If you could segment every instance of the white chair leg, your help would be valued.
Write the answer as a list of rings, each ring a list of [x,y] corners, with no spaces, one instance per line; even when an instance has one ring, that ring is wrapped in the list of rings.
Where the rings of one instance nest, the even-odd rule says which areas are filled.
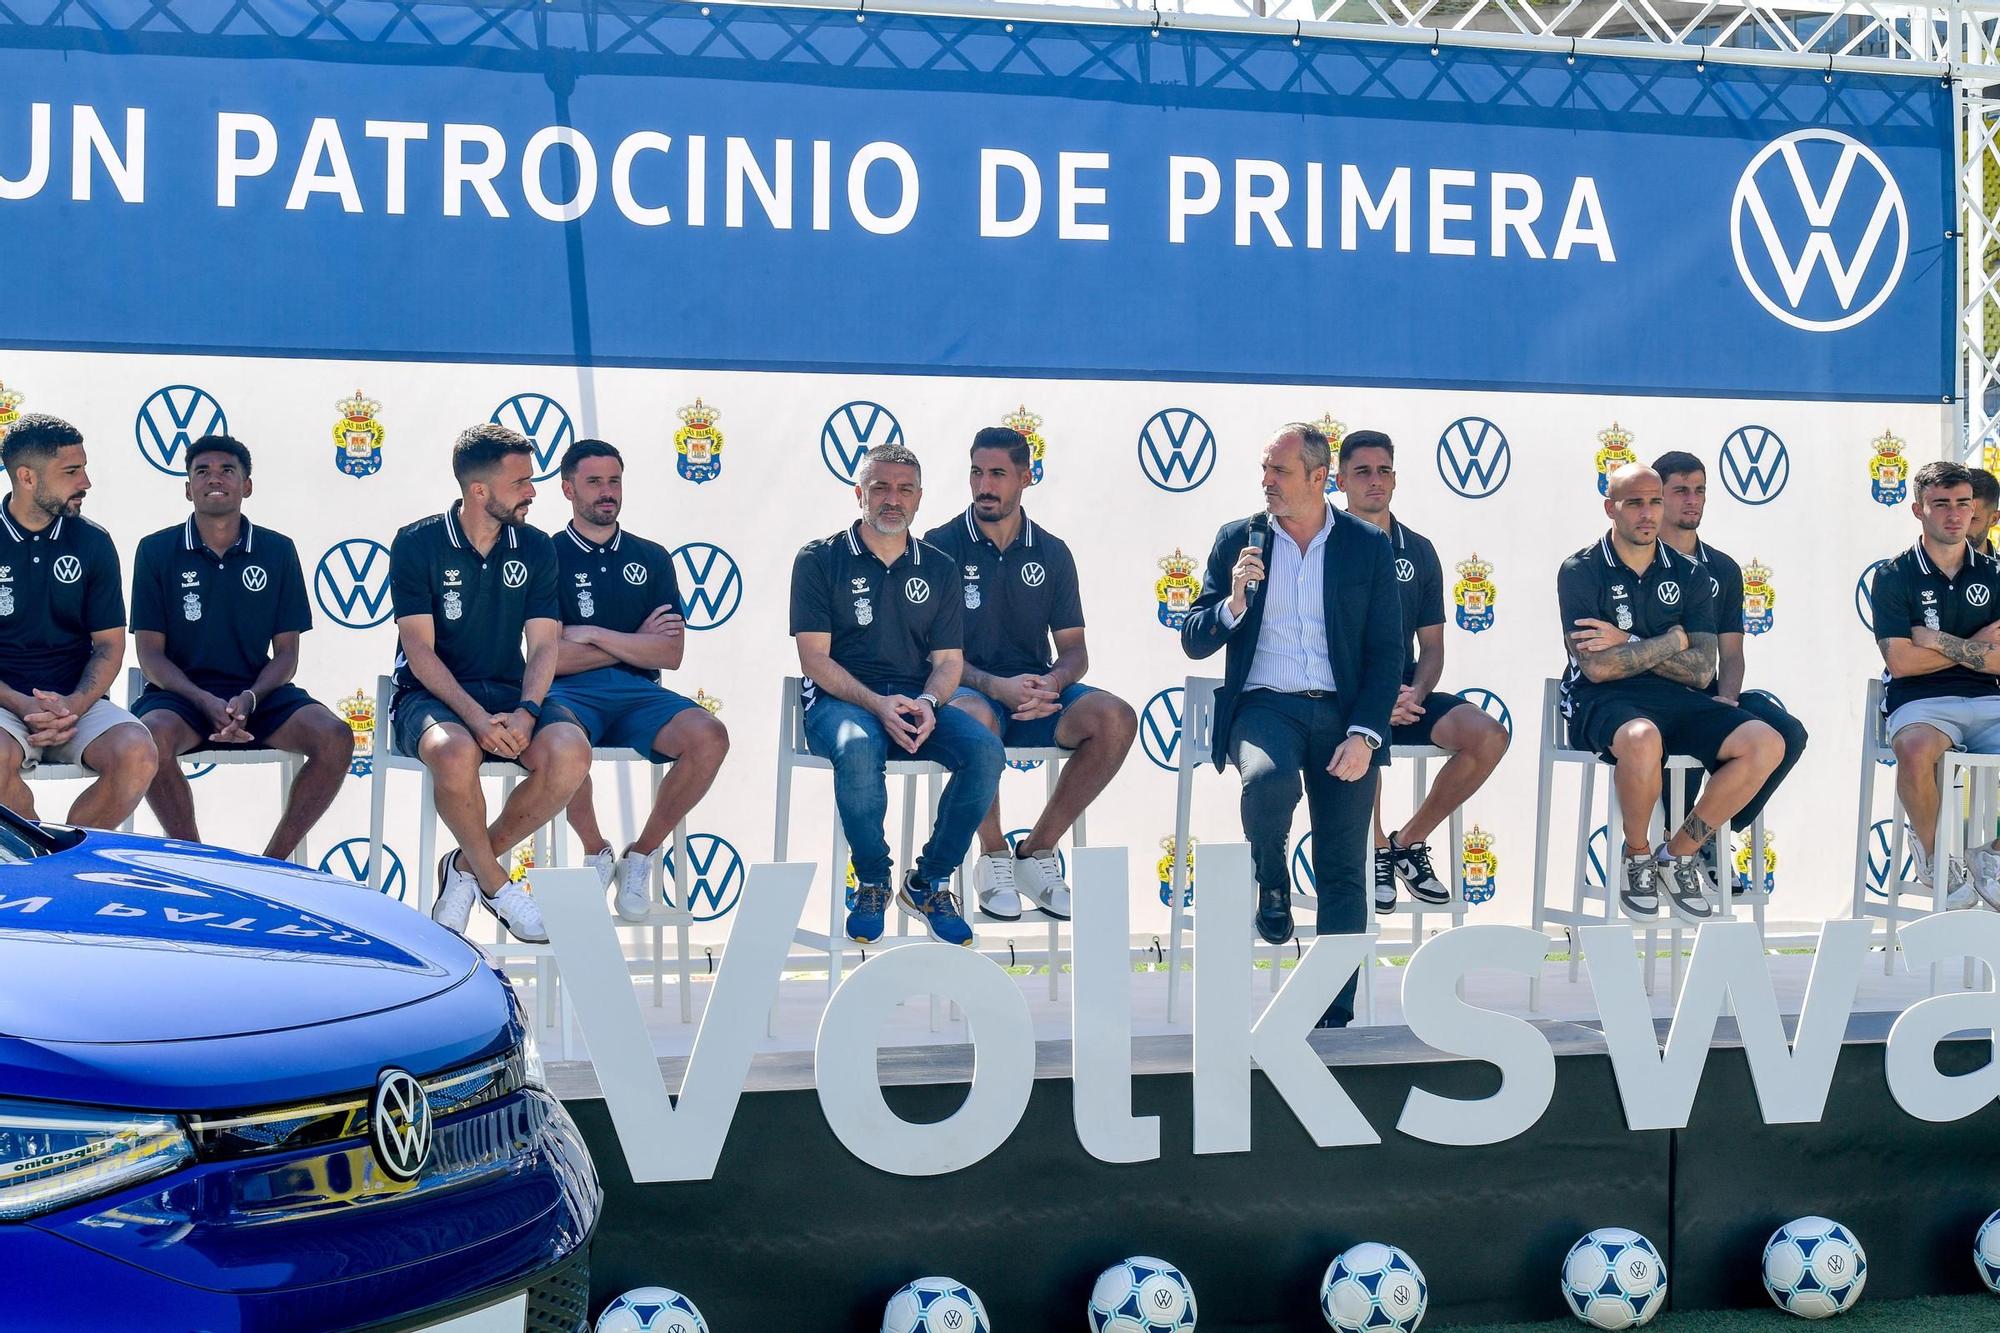
[[[419,841],[417,874],[418,886],[418,909],[426,913],[430,912],[440,886],[436,880],[435,850],[437,820],[434,779],[429,769],[424,768],[420,780]]]
[[[370,801],[369,848],[367,880],[370,889],[377,892],[383,891],[386,877],[386,857],[384,853],[384,830],[386,810],[386,788],[388,765],[378,756],[371,774]],[[414,877],[406,867],[406,887]]]

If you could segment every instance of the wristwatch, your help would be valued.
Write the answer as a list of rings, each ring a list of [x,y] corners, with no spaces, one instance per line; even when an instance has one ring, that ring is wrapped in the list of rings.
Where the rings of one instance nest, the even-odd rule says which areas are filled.
[[[941,706],[939,699],[934,695],[928,692],[925,692],[916,697],[920,700],[928,703],[934,712]]]
[[[517,711],[527,712],[533,720],[540,721],[543,709],[539,703],[523,699],[516,706]]]
[[[1352,734],[1361,738],[1371,751],[1378,751],[1381,747],[1381,742],[1379,738],[1366,732],[1357,731]]]

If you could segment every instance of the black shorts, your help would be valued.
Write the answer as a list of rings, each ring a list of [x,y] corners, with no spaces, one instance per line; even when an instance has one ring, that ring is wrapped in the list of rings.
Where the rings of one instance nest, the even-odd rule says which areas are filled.
[[[1420,702],[1424,712],[1413,723],[1394,725],[1392,729],[1391,744],[1395,746],[1431,746],[1433,730],[1452,709],[1468,702],[1458,695],[1441,692],[1431,692]]]
[[[1594,752],[1607,763],[1615,762],[1610,748],[1617,731],[1627,723],[1641,718],[1652,721],[1661,733],[1665,756],[1690,755],[1711,771],[1720,764],[1719,751],[1737,727],[1759,720],[1752,714],[1689,688],[1679,693],[1592,699],[1570,723],[1571,745]]]
[[[172,713],[182,719],[198,737],[197,750],[251,750],[271,748],[271,738],[281,726],[302,709],[318,703],[304,689],[288,683],[259,698],[257,707],[247,720],[246,727],[253,739],[248,742],[215,742],[208,739],[212,729],[206,718],[194,704],[171,692],[149,684],[131,707],[132,714],[142,720],[150,713],[163,711]],[[244,688],[214,691],[226,701]]]
[[[398,754],[415,757],[420,739],[429,726],[448,723],[463,726],[463,720],[444,702],[421,688],[397,688],[391,712],[392,737]],[[488,713],[501,714],[513,711],[521,698],[520,685],[501,682],[461,682],[461,687]],[[543,702],[535,733],[546,726],[558,723],[581,725],[569,709],[553,700]]]

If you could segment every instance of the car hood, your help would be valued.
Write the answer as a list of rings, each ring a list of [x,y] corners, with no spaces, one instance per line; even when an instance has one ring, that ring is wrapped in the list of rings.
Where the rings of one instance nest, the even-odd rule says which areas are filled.
[[[350,882],[285,863],[182,842],[92,830],[74,847],[21,864],[0,864],[0,1034],[40,1042],[100,1044],[197,1040],[271,1032],[336,1022],[425,1000],[456,985],[481,963],[476,949],[411,908]]]

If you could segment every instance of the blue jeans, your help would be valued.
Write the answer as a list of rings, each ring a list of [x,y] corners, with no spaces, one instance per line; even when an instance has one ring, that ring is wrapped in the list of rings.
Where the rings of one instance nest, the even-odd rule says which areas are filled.
[[[887,808],[886,762],[904,757],[941,764],[952,774],[943,790],[936,823],[915,867],[925,883],[946,879],[959,869],[981,821],[994,799],[1004,761],[1003,742],[961,709],[938,707],[936,727],[913,755],[892,744],[876,718],[857,705],[822,694],[805,714],[804,725],[810,752],[833,762],[836,807],[849,844],[858,883],[884,885],[891,883],[891,855],[884,831]]]

